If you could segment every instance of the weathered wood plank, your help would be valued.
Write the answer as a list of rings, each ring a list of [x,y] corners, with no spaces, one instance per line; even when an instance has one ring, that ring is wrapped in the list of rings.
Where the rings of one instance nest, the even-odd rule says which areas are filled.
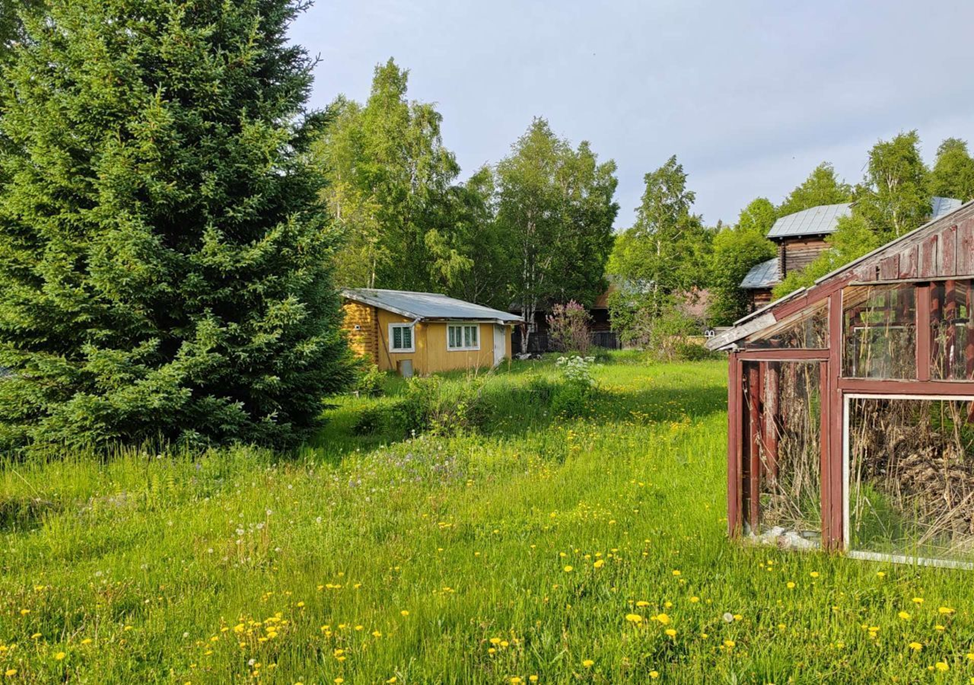
[[[958,245],[957,262],[957,275],[974,275],[974,217],[959,224],[957,228],[957,241]]]
[[[957,274],[956,245],[956,226],[951,226],[944,230],[940,235],[940,249],[939,254],[940,260],[939,271],[938,275],[942,277],[953,276]]]
[[[900,267],[899,278],[904,279],[912,279],[918,277],[918,246],[914,244],[906,248],[900,255]]]
[[[919,278],[935,278],[938,274],[938,250],[939,236],[935,234],[930,236],[921,243],[920,266]]]
[[[900,259],[898,254],[893,255],[885,258],[880,261],[880,280],[893,280],[899,277],[899,265]]]

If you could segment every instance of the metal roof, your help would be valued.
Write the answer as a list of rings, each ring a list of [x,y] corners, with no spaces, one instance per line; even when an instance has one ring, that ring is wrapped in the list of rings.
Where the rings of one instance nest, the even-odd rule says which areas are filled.
[[[776,257],[756,265],[751,269],[742,281],[740,285],[741,289],[767,289],[772,287],[779,282],[778,275],[778,269],[779,259]]]
[[[736,321],[733,327],[721,334],[706,341],[706,348],[713,350],[730,349],[738,340],[777,322],[772,310],[789,301],[808,293],[810,289],[853,269],[870,259],[903,243],[929,230],[937,219],[965,207],[974,207],[974,199],[966,203],[947,198],[932,198],[932,203],[936,210],[937,200],[946,200],[953,209],[944,211],[937,217],[933,217],[925,224],[889,242],[817,279],[810,288],[802,287],[774,301]]]
[[[835,232],[840,217],[852,215],[852,203],[837,204],[817,206],[779,218],[772,227],[767,236],[769,239],[815,235],[825,235]],[[931,200],[931,220],[958,209],[963,204],[961,200],[934,196]]]
[[[813,235],[822,235],[829,234],[835,231],[839,218],[851,215],[851,203],[843,203],[813,207],[779,218],[772,227],[767,236],[769,239]]]
[[[940,197],[931,197],[932,210],[931,219],[935,219],[941,216],[951,212],[959,208],[963,205],[962,201],[957,199]]]
[[[521,323],[521,317],[505,312],[435,293],[374,289],[344,289],[341,294],[347,299],[367,304],[408,317],[419,320],[428,319],[474,320],[491,321],[499,323]]]

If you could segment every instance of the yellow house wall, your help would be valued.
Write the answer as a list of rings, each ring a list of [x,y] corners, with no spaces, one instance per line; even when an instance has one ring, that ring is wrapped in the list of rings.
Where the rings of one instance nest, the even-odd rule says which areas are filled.
[[[384,310],[377,310],[378,349],[375,357],[378,367],[382,370],[397,370],[399,360],[412,360],[414,374],[422,375],[459,369],[492,367],[494,362],[493,353],[494,324],[479,324],[480,349],[468,351],[447,351],[447,322],[419,322],[414,327],[414,352],[391,352],[388,326],[392,323],[410,323],[412,319]],[[511,354],[510,328],[505,326],[505,357],[510,360]]]
[[[357,355],[369,357],[374,363],[377,358],[379,345],[379,337],[377,325],[377,312],[374,306],[348,301],[343,305],[344,315],[343,327],[346,331],[350,347]]]

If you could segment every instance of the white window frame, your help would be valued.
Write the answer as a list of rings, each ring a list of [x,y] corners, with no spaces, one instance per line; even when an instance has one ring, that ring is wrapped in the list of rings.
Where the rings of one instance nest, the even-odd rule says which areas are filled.
[[[480,351],[481,334],[479,322],[457,322],[447,324],[447,333],[446,337],[447,347],[447,351],[451,352],[460,351]],[[464,339],[464,329],[472,326],[476,331],[476,344],[472,346],[460,345],[462,346],[452,346],[450,343],[450,328],[458,328],[461,332],[461,339]]]
[[[855,559],[969,570],[974,570],[974,563],[957,560],[940,559],[871,552],[853,549],[851,545],[850,477],[851,461],[851,402],[856,399],[934,401],[953,401],[974,402],[974,396],[966,395],[937,395],[881,393],[852,393],[843,394],[843,439],[842,443],[843,453],[842,457],[843,523],[843,543],[847,556]]]
[[[411,323],[390,323],[388,326],[388,332],[389,350],[390,354],[398,354],[411,353],[415,352],[415,324]],[[396,348],[394,345],[394,329],[398,328],[409,329],[411,345],[407,348]]]

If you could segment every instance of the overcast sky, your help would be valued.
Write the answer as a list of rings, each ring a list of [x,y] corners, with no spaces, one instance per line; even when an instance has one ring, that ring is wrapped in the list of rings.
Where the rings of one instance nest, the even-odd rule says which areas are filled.
[[[818,0],[665,0],[319,0],[293,27],[292,37],[320,57],[312,105],[322,107],[340,93],[363,102],[367,97],[374,65],[391,57],[410,71],[409,98],[436,103],[444,118],[443,138],[462,166],[464,178],[485,163],[497,163],[536,115],[546,117],[555,131],[574,143],[588,139],[601,158],[618,162],[619,228],[631,225],[643,188],[642,176],[676,153],[697,196],[696,209],[709,224],[734,221],[741,207],[759,195],[778,202],[821,161],[830,161],[848,181],[859,181],[871,145],[902,130],[918,128],[928,162],[945,136],[958,136],[974,142],[974,1],[888,0],[869,2]]]

